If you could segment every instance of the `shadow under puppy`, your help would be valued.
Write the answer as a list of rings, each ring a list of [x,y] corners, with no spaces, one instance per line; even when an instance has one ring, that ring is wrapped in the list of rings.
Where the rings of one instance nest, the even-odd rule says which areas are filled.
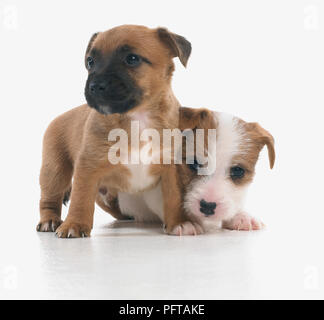
[[[183,220],[180,209],[181,195],[177,186],[172,186],[170,176],[175,168],[158,164],[133,163],[128,157],[139,152],[143,144],[134,147],[128,140],[128,156],[116,165],[108,161],[108,155],[116,141],[108,141],[108,134],[114,129],[122,129],[130,136],[132,120],[139,123],[139,133],[146,128],[153,128],[161,133],[163,129],[178,127],[180,105],[171,88],[171,80],[174,69],[173,57],[178,57],[185,67],[191,52],[191,45],[186,39],[163,28],[152,29],[142,26],[124,25],[106,31],[94,34],[89,43],[86,51],[85,62],[88,73],[88,77],[85,89],[87,104],[68,111],[54,120],[49,126],[44,136],[42,164],[40,176],[41,195],[40,206],[40,221],[37,227],[37,231],[56,232],[58,236],[64,238],[89,236],[93,225],[94,206],[96,200],[103,205],[100,201],[99,190],[109,189],[121,192],[135,193],[150,189],[160,182],[164,199],[164,212],[172,212],[172,216],[166,215],[170,230]],[[71,192],[71,203],[66,220],[62,224],[61,215],[62,203],[68,200]],[[117,212],[115,217],[120,218]]]
[[[215,112],[205,109],[180,108],[180,130],[191,129],[194,134],[194,154],[187,153],[186,142],[182,146],[182,164],[176,165],[177,171],[176,176],[171,177],[181,191],[182,198],[182,209],[187,218],[183,223],[174,228],[171,234],[178,235],[196,235],[204,232],[205,227],[209,224],[233,230],[255,230],[260,229],[264,226],[262,222],[244,211],[244,201],[247,190],[253,179],[255,172],[255,166],[262,148],[267,145],[270,167],[272,169],[275,161],[274,139],[271,134],[256,123],[250,123],[226,113]],[[141,194],[135,195],[121,192],[115,197],[108,194],[101,196],[106,205],[106,211],[116,214],[132,217],[137,221],[163,221],[166,225],[161,186],[160,184],[154,188]],[[204,146],[204,159],[200,159],[201,153],[197,152],[197,146],[201,140],[197,141],[197,134],[198,130],[205,132],[202,142]],[[216,139],[208,141],[208,132],[211,128],[215,130]],[[199,174],[200,169],[206,169],[209,165],[208,174]],[[183,134],[186,139],[187,134]]]

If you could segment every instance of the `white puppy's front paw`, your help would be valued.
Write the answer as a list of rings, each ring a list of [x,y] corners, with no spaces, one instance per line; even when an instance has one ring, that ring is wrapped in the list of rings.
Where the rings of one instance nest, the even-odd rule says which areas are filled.
[[[189,221],[187,221],[175,226],[170,232],[167,232],[171,235],[181,236],[192,235],[196,235],[203,234],[204,232],[203,228],[197,223]]]
[[[244,231],[259,230],[265,227],[265,225],[259,219],[252,217],[246,213],[240,213],[236,215],[230,220],[224,221],[223,224],[223,228],[229,229],[232,230],[240,230]]]

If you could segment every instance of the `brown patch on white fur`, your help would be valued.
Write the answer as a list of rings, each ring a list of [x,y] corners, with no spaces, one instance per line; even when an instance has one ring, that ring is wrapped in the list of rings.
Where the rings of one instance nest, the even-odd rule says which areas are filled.
[[[275,160],[274,137],[266,130],[263,128],[257,123],[245,123],[245,129],[251,140],[254,141],[254,144],[256,148],[255,153],[255,155],[257,158],[259,153],[266,144],[267,147],[270,166],[271,170],[273,168],[275,161]]]
[[[248,123],[241,119],[236,118],[237,122],[237,130],[239,130],[241,135],[242,142],[238,150],[237,154],[233,156],[232,161],[232,166],[237,165],[245,169],[245,174],[244,178],[234,182],[238,185],[243,185],[247,183],[251,183],[253,179],[255,172],[255,166],[258,159],[261,151],[265,145],[267,145],[270,168],[272,169],[274,165],[275,159],[274,140],[271,134],[260,126],[258,123]]]

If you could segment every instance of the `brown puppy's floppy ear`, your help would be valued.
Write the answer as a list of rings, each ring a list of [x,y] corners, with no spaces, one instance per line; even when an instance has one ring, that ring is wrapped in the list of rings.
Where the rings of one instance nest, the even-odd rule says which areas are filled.
[[[268,146],[267,147],[270,166],[271,170],[273,168],[275,161],[275,157],[274,140],[273,136],[266,130],[263,128],[257,123],[247,123],[248,129],[251,130],[252,137],[259,143],[260,150],[260,152],[264,145]]]
[[[91,37],[88,44],[86,51],[86,55],[87,55],[92,47],[92,45],[97,36],[98,36],[99,32],[95,33],[91,36]]]
[[[95,33],[94,33],[90,39],[88,44],[87,47],[85,55],[85,64],[87,64],[86,62],[87,56],[91,49],[94,41],[97,37],[99,33],[99,32]]]
[[[173,57],[179,57],[180,61],[186,68],[187,62],[191,53],[191,44],[188,40],[181,36],[170,32],[165,28],[158,28],[157,31],[159,38],[168,46],[171,51]]]

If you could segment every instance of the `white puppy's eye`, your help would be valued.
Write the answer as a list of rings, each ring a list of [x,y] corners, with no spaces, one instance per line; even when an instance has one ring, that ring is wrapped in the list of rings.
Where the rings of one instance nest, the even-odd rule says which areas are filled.
[[[197,172],[199,168],[201,168],[204,166],[198,162],[196,158],[195,158],[193,163],[192,164],[188,164],[188,166],[192,171]]]
[[[235,180],[243,178],[245,174],[245,169],[241,168],[243,167],[237,166],[233,166],[235,167],[231,167],[230,172],[230,176],[232,180]]]

